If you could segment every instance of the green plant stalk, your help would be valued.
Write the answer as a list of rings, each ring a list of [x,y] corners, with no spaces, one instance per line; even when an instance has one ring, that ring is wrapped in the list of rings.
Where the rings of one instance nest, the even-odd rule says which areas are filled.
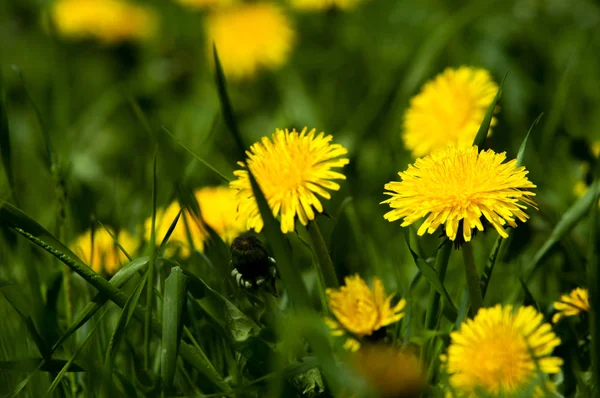
[[[111,284],[105,279],[97,274],[88,266],[75,260],[69,256],[59,251],[47,243],[19,227],[11,226],[14,230],[38,246],[42,248],[57,258],[79,275],[100,292],[106,296],[117,305],[122,308],[126,305],[127,297],[121,290]],[[223,392],[231,392],[232,388],[218,373],[204,352],[197,346],[195,351],[188,343],[182,341],[180,346],[179,353],[183,359],[187,361],[200,371]],[[135,307],[133,315],[135,319],[143,324],[146,317],[146,310],[139,305]],[[152,317],[151,320],[151,329],[157,337],[162,338],[162,324]]]
[[[471,243],[467,242],[462,246],[461,250],[463,255],[466,279],[471,305],[470,313],[473,315],[483,306],[483,302],[481,290],[479,283],[479,278],[478,278],[476,265],[474,260],[473,251]]]
[[[311,239],[315,253],[317,257],[319,266],[318,271],[322,280],[325,282],[326,287],[331,288],[335,288],[339,287],[337,276],[322,234],[316,220],[310,220],[307,226],[307,230]]]

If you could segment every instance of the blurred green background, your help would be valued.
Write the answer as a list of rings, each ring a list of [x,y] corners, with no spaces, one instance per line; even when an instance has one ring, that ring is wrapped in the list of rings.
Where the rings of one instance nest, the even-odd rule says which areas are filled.
[[[495,1],[418,0],[367,0],[350,11],[301,12],[282,2],[298,36],[287,65],[275,71],[262,71],[249,80],[228,82],[230,97],[247,146],[279,128],[317,127],[349,149],[350,165],[343,170],[348,179],[324,206],[331,217],[320,220],[339,274],[358,272],[365,276],[380,275],[388,289],[404,295],[416,270],[405,244],[403,227],[383,220],[383,186],[413,161],[401,141],[402,118],[409,101],[423,83],[450,66],[470,65],[488,69],[498,83],[506,76],[496,126],[486,145],[513,158],[535,118],[544,114],[531,136],[524,163],[536,188],[539,211],[531,211],[531,221],[517,228],[506,263],[497,266],[486,303],[504,302],[520,292],[518,277],[567,209],[575,202],[574,184],[587,179],[595,162],[590,145],[600,139],[600,3],[590,0],[517,0]],[[158,204],[170,203],[178,187],[193,188],[222,183],[219,177],[198,162],[160,127],[164,126],[189,148],[229,176],[236,167],[235,143],[222,120],[203,24],[208,11],[193,11],[171,1],[148,1],[143,4],[155,9],[160,24],[156,36],[148,41],[107,45],[91,40],[72,40],[50,35],[47,22],[52,1],[10,0],[0,2],[0,69],[10,131],[0,142],[4,163],[9,155],[14,196],[10,200],[50,231],[55,231],[60,199],[66,203],[64,239],[67,243],[97,220],[139,234],[139,226],[152,212],[152,166],[155,150],[158,158]],[[562,292],[585,283],[583,259],[587,250],[585,221],[555,248],[529,286],[538,301],[546,307]],[[49,261],[13,255],[8,248],[27,244],[11,237],[4,239],[0,254],[0,279],[18,283],[33,294],[46,294],[59,267]],[[32,342],[15,338],[24,331],[18,317],[4,299],[0,298],[2,360],[14,359],[16,340],[32,355]],[[458,299],[464,289],[463,272],[453,260],[447,277],[450,292]],[[482,266],[497,236],[494,231],[476,239],[476,260]],[[432,258],[439,242],[435,234],[413,243],[422,257]],[[428,286],[423,282],[413,294],[412,307],[423,310]],[[300,263],[311,255],[291,236]],[[24,377],[0,370],[8,387]],[[37,283],[26,284],[33,277],[22,265],[35,262]],[[49,168],[47,142],[53,146],[55,173]],[[64,192],[57,192],[56,176],[62,181]]]

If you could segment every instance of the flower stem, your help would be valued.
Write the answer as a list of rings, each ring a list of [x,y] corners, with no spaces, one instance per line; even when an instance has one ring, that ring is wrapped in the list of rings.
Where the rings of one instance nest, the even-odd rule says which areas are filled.
[[[441,295],[431,286],[428,301],[428,309],[426,315],[426,326],[427,330],[431,330],[435,329],[439,318],[440,301]],[[435,268],[442,283],[444,282],[446,272],[452,248],[452,242],[448,241],[440,247],[437,253],[435,263]]]
[[[463,256],[468,290],[471,303],[471,314],[475,315],[479,309],[483,306],[483,302],[481,290],[479,283],[479,279],[477,274],[477,270],[474,259],[472,245],[469,243],[465,243],[461,249]]]
[[[314,251],[315,251],[319,264],[318,271],[325,283],[326,287],[333,288],[337,288],[339,285],[336,274],[323,237],[317,222],[315,220],[311,220],[306,227],[312,241]]]

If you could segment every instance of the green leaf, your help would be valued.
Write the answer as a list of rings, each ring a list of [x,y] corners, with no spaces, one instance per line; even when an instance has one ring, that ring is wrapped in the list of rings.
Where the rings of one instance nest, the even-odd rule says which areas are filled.
[[[66,365],[67,361],[63,359],[55,359],[45,360],[42,358],[34,358],[28,359],[6,361],[0,361],[0,369],[22,372],[32,372],[37,370],[54,373],[58,372]],[[75,364],[69,368],[68,372],[83,372],[85,369]]]
[[[165,289],[163,305],[163,323],[161,365],[161,374],[163,385],[163,390],[166,394],[171,388],[176,369],[177,359],[183,323],[182,316],[187,289],[186,287],[188,278],[184,275],[180,267],[174,267],[165,282]]]
[[[477,145],[480,150],[484,147],[483,146],[486,138],[488,134],[492,119],[499,99],[501,95],[503,85],[508,73],[504,77],[493,100],[490,105],[482,122],[477,133],[476,137],[474,138],[473,145]]]
[[[536,253],[531,261],[525,268],[523,275],[525,275],[524,281],[528,283],[537,269],[541,265],[544,258],[556,243],[566,236],[588,212],[592,204],[596,204],[598,200],[598,189],[599,181],[595,181],[589,188],[585,195],[578,199],[562,216],[551,233],[542,246]]]
[[[436,270],[429,264],[418,256],[416,252],[415,253],[410,245],[407,229],[405,231],[405,237],[406,243],[417,267],[435,290],[444,298],[448,306],[449,313],[454,321],[457,316],[457,311]]]

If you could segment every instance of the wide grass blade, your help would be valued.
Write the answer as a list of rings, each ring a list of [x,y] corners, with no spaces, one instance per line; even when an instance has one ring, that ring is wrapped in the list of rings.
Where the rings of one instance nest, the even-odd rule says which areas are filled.
[[[163,390],[166,394],[171,388],[176,369],[177,359],[183,323],[182,316],[187,290],[187,278],[183,273],[181,267],[174,267],[165,282],[165,290],[163,302],[163,323],[161,363],[161,376],[163,384]]]
[[[502,255],[508,247],[512,238],[511,237],[511,230],[508,230],[509,237],[505,239],[500,236],[499,235],[489,256],[483,273],[481,277],[481,283],[482,297],[485,301],[485,297],[494,268],[497,262],[502,259]],[[543,114],[540,114],[533,122],[521,144],[517,156],[516,168],[522,166],[526,148],[530,134],[539,122]]]
[[[502,80],[500,84],[497,92],[487,111],[485,116],[474,139],[473,144],[477,146],[480,150],[483,149],[486,137],[487,137],[493,116],[499,99],[501,95],[503,85],[508,73],[507,73]]]
[[[553,230],[540,249],[536,253],[533,258],[526,267],[523,273],[525,282],[529,283],[533,275],[542,263],[542,261],[552,248],[558,242],[570,232],[583,218],[588,212],[592,203],[598,202],[598,189],[599,181],[595,181],[589,188],[587,192],[572,205],[562,216]]]
[[[127,297],[123,292],[100,276],[84,263],[40,225],[13,206],[0,208],[0,223],[11,227],[17,232],[61,261],[79,275],[87,282],[123,309],[127,301]],[[205,354],[197,347],[193,347],[188,344],[181,344],[180,355],[200,372],[204,374],[215,386],[225,392],[231,391],[231,388],[218,373]],[[144,307],[137,306],[134,311],[135,319],[143,323],[146,315]],[[152,330],[159,338],[162,334],[162,327],[161,323],[152,318]],[[62,251],[43,240],[39,236],[57,243],[61,248],[65,248],[67,252]],[[32,233],[24,228],[31,228]]]
[[[598,268],[600,260],[600,230],[599,211],[596,199],[592,202],[592,206],[589,223],[589,244],[587,260],[587,273],[589,286],[590,302],[590,327],[591,347],[590,352],[592,367],[592,372],[593,384],[596,390],[596,395],[600,386],[600,324],[599,320],[600,302],[600,277],[598,272]],[[590,189],[593,198],[597,198],[600,194],[599,180],[600,174],[600,163],[597,163],[595,173],[595,182]]]
[[[0,185],[0,206],[9,197],[6,194],[14,189],[14,176],[12,168],[12,157],[10,133],[7,111],[6,94],[4,88],[3,80],[0,75],[0,158],[2,162],[2,166],[0,169],[0,173],[5,173],[7,179],[8,187],[4,187]],[[0,174],[0,184],[3,182],[3,176]],[[5,188],[8,192],[4,192]]]
[[[417,267],[425,278],[431,285],[445,300],[448,307],[448,312],[451,316],[451,321],[455,321],[457,314],[457,310],[450,297],[440,278],[440,276],[434,268],[424,260],[420,258],[416,252],[411,247],[407,230],[405,230],[405,237],[407,246]]]

